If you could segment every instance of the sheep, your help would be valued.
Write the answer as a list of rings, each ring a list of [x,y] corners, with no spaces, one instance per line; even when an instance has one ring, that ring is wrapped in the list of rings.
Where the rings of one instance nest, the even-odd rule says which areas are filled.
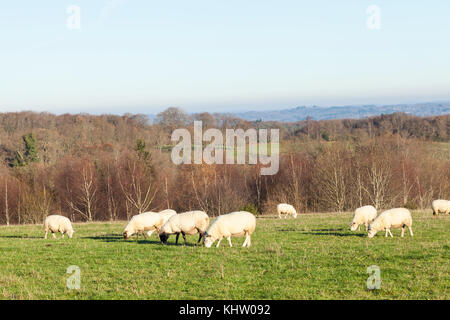
[[[433,215],[437,216],[440,213],[450,213],[450,201],[440,199],[433,201],[431,206],[433,211]]]
[[[368,231],[368,227],[370,223],[371,222],[376,218],[377,214],[377,210],[372,205],[368,205],[359,208],[355,210],[353,219],[351,223],[350,224],[350,230],[353,231],[359,230],[361,225],[364,224],[366,228],[366,231]]]
[[[170,217],[177,214],[175,210],[170,209],[166,209],[159,212],[157,213],[163,218],[160,226],[159,223],[156,229],[156,226],[154,230],[149,230],[146,234],[150,237],[152,233],[156,230],[159,232],[160,228],[167,222]]]
[[[278,216],[281,220],[281,215],[284,214],[285,214],[285,220],[289,214],[293,216],[293,218],[297,218],[297,213],[294,207],[291,205],[285,203],[281,203],[277,205],[277,210]]]
[[[254,215],[246,211],[240,211],[218,216],[205,233],[204,243],[207,248],[210,248],[213,243],[218,240],[216,247],[218,247],[223,238],[227,238],[230,247],[232,247],[231,236],[237,237],[240,236],[245,236],[245,240],[242,247],[251,247],[251,235],[254,231],[256,226],[256,219]]]
[[[125,240],[132,236],[133,234],[137,234],[137,237],[141,232],[143,235],[146,239],[145,231],[149,231],[149,237],[154,230],[159,231],[164,221],[164,217],[160,214],[156,212],[143,212],[145,213],[138,214],[132,217],[125,228],[123,234]]]
[[[405,226],[409,226],[408,227],[411,237],[413,236],[412,225],[412,219],[411,214],[409,210],[404,208],[395,208],[383,212],[379,215],[375,219],[369,226],[368,231],[368,237],[372,238],[378,231],[385,230],[385,238],[389,234],[392,238],[393,236],[390,230],[392,228],[402,228],[401,237],[404,237]]]
[[[72,238],[74,232],[75,232],[72,227],[71,221],[66,217],[59,215],[50,215],[45,218],[44,223],[45,234],[44,239],[47,239],[48,232],[51,231],[53,238],[55,238],[56,240],[55,232],[60,232],[62,235],[61,239],[62,238],[64,238],[64,234],[67,233],[68,237]]]
[[[168,239],[171,234],[176,234],[176,244],[178,244],[178,239],[181,232],[186,245],[187,242],[185,235],[193,235],[199,233],[200,235],[198,240],[198,244],[203,236],[209,224],[209,218],[207,214],[203,211],[189,211],[172,216],[162,227],[159,234],[160,239],[162,244],[166,244]]]

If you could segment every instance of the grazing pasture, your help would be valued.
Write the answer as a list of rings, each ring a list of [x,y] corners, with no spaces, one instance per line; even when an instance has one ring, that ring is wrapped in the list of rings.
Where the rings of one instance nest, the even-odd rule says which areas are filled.
[[[450,299],[450,216],[445,215],[433,218],[430,210],[425,212],[413,211],[414,238],[407,233],[400,239],[400,229],[391,230],[395,238],[385,238],[382,231],[371,240],[364,231],[351,232],[348,227],[354,213],[330,214],[299,214],[297,219],[258,218],[256,229],[252,237],[252,248],[241,248],[244,238],[232,238],[233,247],[229,249],[227,241],[222,242],[220,248],[206,248],[195,244],[199,235],[188,236],[189,245],[174,245],[175,237],[171,236],[166,246],[161,245],[155,234],[146,240],[141,237],[124,240],[122,234],[126,222],[74,224],[75,233],[73,239],[43,239],[44,231],[41,225],[0,227],[0,298],[5,299]],[[70,290],[66,288],[67,268],[71,265],[79,266],[81,273],[81,290]],[[366,284],[368,276],[367,266],[378,265],[381,271],[381,290],[368,290]]]

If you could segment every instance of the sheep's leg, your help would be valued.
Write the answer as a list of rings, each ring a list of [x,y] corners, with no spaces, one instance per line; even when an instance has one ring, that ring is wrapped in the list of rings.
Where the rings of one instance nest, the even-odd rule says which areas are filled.
[[[245,240],[246,246],[246,247],[250,247],[251,243],[250,235],[248,233],[246,236],[246,242]]]
[[[201,243],[200,242],[204,234],[202,233],[204,232],[199,231],[199,238],[197,242],[197,243]]]
[[[368,231],[368,223],[365,223],[365,229],[367,233]]]
[[[245,232],[245,240],[243,244],[243,247],[247,246],[248,240],[249,242],[249,237],[248,232]]]
[[[252,236],[248,235],[248,240],[247,247],[250,247],[251,245],[251,237]]]
[[[217,246],[216,244],[216,248],[218,248],[220,244],[220,242],[221,242],[223,238],[220,238],[218,241]]]
[[[62,235],[61,238],[64,238],[64,232],[61,232]]]
[[[182,235],[184,240],[184,244],[188,244],[187,243],[186,237],[184,232],[182,232]]]
[[[54,232],[52,230],[52,235],[55,240],[56,238],[56,236]]]
[[[362,225],[358,225],[358,231],[360,231],[360,226]]]
[[[231,238],[231,236],[230,236],[228,237],[227,238],[228,242],[230,247],[232,247]]]
[[[45,232],[44,240],[45,239],[47,239],[48,231],[47,229]]]
[[[180,233],[177,233],[176,236],[176,244],[178,244],[178,241]]]
[[[412,226],[408,226],[409,231],[411,236],[413,236]]]
[[[385,237],[388,237],[388,229],[385,229]]]
[[[401,237],[404,237],[405,227],[406,226],[402,226],[401,231]]]
[[[389,228],[388,231],[391,237],[393,237],[392,233],[391,232]]]

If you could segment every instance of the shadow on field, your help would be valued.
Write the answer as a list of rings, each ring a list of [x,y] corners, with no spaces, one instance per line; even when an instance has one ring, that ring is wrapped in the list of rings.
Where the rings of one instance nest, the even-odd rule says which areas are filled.
[[[344,233],[345,229],[317,229],[315,230],[313,229],[309,231],[298,231],[303,234],[314,235],[326,235],[330,236],[347,237],[364,237],[367,235],[364,233]]]
[[[44,239],[44,237],[42,236],[36,236],[20,235],[0,235],[0,238],[7,238],[24,239]]]
[[[94,236],[90,236],[80,237],[84,239],[99,240],[106,242],[118,242],[125,241],[122,235],[118,234],[108,234],[104,235]]]
[[[330,236],[347,237],[364,237],[367,235],[364,233],[347,233],[348,229],[344,228],[332,229],[312,229],[307,231],[291,228],[284,228],[286,229],[281,229],[278,231],[285,232],[298,232],[303,234],[314,235],[326,235]]]
[[[118,234],[108,234],[106,235],[92,236],[88,236],[82,237],[80,238],[86,239],[97,240],[105,242],[125,242],[141,244],[150,244],[161,245],[161,242],[155,238],[154,240],[146,239],[147,240],[142,239],[130,238],[132,239],[125,240],[122,235]],[[189,246],[193,247],[197,245],[192,243],[187,243],[186,245],[182,242],[179,242],[179,244],[171,243],[171,242],[166,244],[167,246]]]

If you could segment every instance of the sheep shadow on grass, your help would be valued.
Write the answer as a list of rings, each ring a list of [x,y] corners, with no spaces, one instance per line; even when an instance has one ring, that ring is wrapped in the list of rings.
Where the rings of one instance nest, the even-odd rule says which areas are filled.
[[[129,243],[146,244],[161,245],[161,244],[160,240],[156,238],[152,239],[146,238],[148,239],[138,239],[134,238],[126,240],[125,240],[121,234],[105,234],[107,235],[89,236],[82,237],[80,238],[87,239],[96,240],[106,242],[120,242]],[[170,246],[188,246],[192,247],[197,246],[197,244],[191,243],[184,244],[183,240],[181,240],[177,245],[173,242],[169,242],[165,245]]]
[[[284,228],[286,229],[281,229],[278,231],[285,232],[297,232],[302,234],[315,235],[326,235],[330,236],[347,237],[363,237],[367,235],[364,233],[351,233],[345,232],[348,230],[344,228],[328,229],[319,229],[303,230],[291,228]]]
[[[334,230],[332,229],[320,229],[316,230],[304,231],[299,231],[300,233],[309,235],[326,236],[348,237],[363,237],[368,236],[364,233],[352,233],[342,232],[345,230],[339,229]]]
[[[19,235],[0,235],[0,238],[20,239],[44,239],[44,236],[37,236]]]
[[[118,242],[125,241],[122,235],[118,234],[105,234],[107,235],[89,236],[85,236],[80,238],[84,239],[99,240],[105,242]]]

